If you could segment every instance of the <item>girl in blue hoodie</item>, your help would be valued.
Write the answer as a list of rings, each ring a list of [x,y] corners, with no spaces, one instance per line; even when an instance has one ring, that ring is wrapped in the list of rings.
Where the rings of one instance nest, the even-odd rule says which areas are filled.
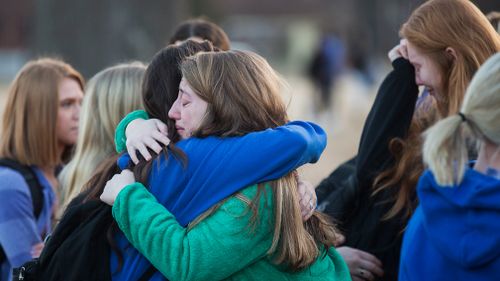
[[[467,89],[464,101],[459,113],[444,119],[427,131],[423,151],[424,161],[430,169],[421,176],[417,189],[420,205],[413,215],[404,236],[398,280],[497,280],[500,275],[500,199],[500,72],[500,52],[487,61],[478,71]],[[481,143],[477,161],[469,166],[466,149],[466,138],[463,130],[468,130],[472,136]]]

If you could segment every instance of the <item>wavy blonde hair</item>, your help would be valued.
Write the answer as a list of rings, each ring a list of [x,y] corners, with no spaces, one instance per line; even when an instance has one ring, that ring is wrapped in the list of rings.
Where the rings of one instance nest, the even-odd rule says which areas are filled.
[[[52,58],[41,58],[29,62],[21,69],[10,86],[2,119],[2,125],[0,129],[0,156],[16,160],[22,164],[43,167],[55,167],[70,159],[73,146],[67,146],[61,157],[58,152],[58,143],[56,133],[56,125],[58,117],[59,101],[59,96],[58,88],[63,79],[68,78],[75,80],[83,91],[84,80],[80,73],[68,64],[60,60]]]
[[[432,0],[425,3],[415,10],[400,30],[400,35],[405,38],[421,51],[427,54],[437,63],[442,74],[444,85],[444,92],[440,98],[433,101],[434,106],[424,111],[418,109],[412,120],[407,137],[403,139],[392,139],[389,146],[395,157],[395,165],[380,174],[374,182],[374,194],[386,189],[397,189],[393,205],[383,219],[389,219],[403,211],[405,217],[409,217],[416,205],[415,194],[416,183],[424,168],[422,160],[422,143],[421,134],[439,119],[456,113],[460,107],[468,84],[477,70],[487,59],[500,50],[500,37],[483,13],[471,2],[467,0]],[[456,58],[446,51],[449,46],[455,51]]]
[[[474,136],[480,140],[487,140],[500,146],[500,53],[498,53],[484,63],[477,72],[471,82],[468,88],[462,105],[460,111],[465,117],[465,121],[457,114],[452,115],[440,121],[426,132],[426,138],[424,143],[423,156],[424,161],[433,173],[437,183],[443,186],[452,186],[461,183],[468,161],[469,161],[466,146],[466,141],[463,134],[463,126],[468,127]]]
[[[91,178],[97,167],[102,161],[115,153],[114,146],[114,132],[119,122],[127,113],[142,108],[141,85],[146,68],[144,64],[140,62],[125,63],[107,68],[98,73],[90,79],[86,88],[80,118],[79,134],[74,157],[65,167],[60,174],[59,178],[62,194],[61,208],[64,208],[66,204],[80,192],[84,184]]]
[[[285,106],[279,95],[283,84],[282,80],[265,59],[252,52],[232,51],[213,53],[200,53],[185,60],[181,67],[183,76],[195,92],[208,103],[207,112],[200,128],[193,136],[201,137],[215,135],[227,137],[238,136],[251,132],[284,125],[288,120]],[[274,217],[274,231],[272,244],[268,252],[276,264],[284,264],[292,270],[300,270],[312,264],[319,255],[318,244],[327,248],[333,246],[336,231],[333,225],[323,214],[316,212],[307,222],[303,224],[300,211],[296,177],[294,172],[270,183],[273,195]],[[244,202],[248,204],[253,213],[251,225],[258,223],[270,223],[259,221],[258,211],[259,203],[265,187],[260,183],[257,195],[252,201],[241,194],[235,195]],[[189,229],[215,211],[223,203],[219,203],[190,224]]]

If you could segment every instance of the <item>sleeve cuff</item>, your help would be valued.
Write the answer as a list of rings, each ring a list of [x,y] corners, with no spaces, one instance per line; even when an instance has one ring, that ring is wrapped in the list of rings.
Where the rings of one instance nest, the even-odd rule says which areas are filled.
[[[404,67],[413,67],[409,60],[406,59],[402,57],[398,57],[400,58],[395,59],[392,63],[393,68],[396,69]]]
[[[115,131],[115,148],[118,153],[120,153],[126,150],[126,137],[125,132],[126,128],[130,122],[136,119],[149,119],[149,117],[146,111],[142,110],[136,110],[126,115],[120,122],[117,127]]]

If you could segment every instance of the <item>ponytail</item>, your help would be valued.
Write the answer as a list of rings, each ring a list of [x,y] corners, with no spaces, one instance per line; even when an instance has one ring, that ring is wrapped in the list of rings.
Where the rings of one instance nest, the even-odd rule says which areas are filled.
[[[426,137],[423,149],[423,159],[425,163],[433,173],[438,184],[444,186],[451,186],[461,182],[465,171],[465,166],[468,161],[466,142],[464,138],[462,126],[468,123],[461,117],[464,116],[456,114],[444,119],[440,121],[424,133]]]

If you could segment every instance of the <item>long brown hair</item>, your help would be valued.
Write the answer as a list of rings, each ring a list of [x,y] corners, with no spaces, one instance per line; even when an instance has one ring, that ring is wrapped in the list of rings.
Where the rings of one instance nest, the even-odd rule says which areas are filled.
[[[168,111],[172,106],[177,97],[182,76],[179,67],[181,62],[187,57],[202,51],[216,51],[210,42],[197,42],[189,40],[177,45],[169,45],[158,52],[153,58],[146,70],[142,84],[142,98],[145,110],[151,118],[156,118],[166,123],[169,129],[168,136],[173,142],[178,141],[180,138],[175,129],[174,122],[168,118]],[[121,171],[117,164],[118,156],[113,156],[104,160],[95,173],[85,185],[82,191],[85,197],[84,201],[94,200],[98,200],[104,189],[104,187],[108,180]],[[152,166],[153,160],[145,161],[142,159],[137,165],[129,167],[134,174],[136,181],[141,182],[144,186],[148,186],[148,180]],[[117,254],[120,268],[122,264],[122,256],[113,238],[113,234],[118,231],[117,223],[113,220],[108,228],[107,235],[108,241],[111,247]],[[178,157],[181,161],[185,161],[185,157],[181,150],[172,143],[167,147],[163,147],[163,154],[167,157],[171,155]],[[155,159],[158,155],[150,150]]]
[[[423,4],[413,12],[408,20],[401,28],[400,35],[405,38],[421,51],[427,54],[437,63],[442,74],[444,85],[444,92],[432,102],[436,105],[419,112],[418,108],[413,118],[406,139],[392,139],[389,146],[395,157],[395,165],[383,172],[374,180],[374,194],[387,189],[396,189],[396,196],[392,199],[396,202],[384,218],[391,218],[403,211],[406,219],[411,214],[416,204],[415,191],[416,184],[424,168],[422,160],[422,143],[421,134],[438,120],[456,113],[460,107],[468,84],[479,67],[491,56],[500,50],[500,37],[484,15],[473,3],[467,0],[432,0]],[[455,51],[456,58],[445,51],[449,46]]]
[[[272,128],[285,124],[288,120],[285,104],[279,98],[282,81],[277,74],[269,65],[265,59],[254,53],[239,51],[228,51],[217,53],[200,53],[185,60],[181,68],[183,76],[195,92],[208,103],[207,112],[200,128],[193,136],[200,137],[214,135],[227,137],[234,136],[240,136],[250,132]],[[304,224],[301,218],[297,188],[297,182],[294,172],[270,183],[273,194],[274,216],[274,232],[272,245],[268,252],[276,264],[286,265],[291,270],[300,270],[312,264],[319,255],[318,245],[330,248],[334,243],[336,231],[334,227],[323,214],[317,212]],[[258,217],[258,208],[261,197],[264,193],[264,185],[260,184],[255,198],[251,201],[240,193],[236,196],[249,205],[249,209],[253,212],[252,223],[260,223]],[[223,203],[220,203],[203,214],[189,226],[191,228],[216,210]]]
[[[80,73],[68,64],[60,60],[51,58],[41,58],[27,63],[19,72],[10,86],[3,114],[0,138],[0,156],[14,159],[25,165],[35,165],[43,167],[49,166],[54,167],[68,160],[71,154],[72,146],[66,147],[61,158],[58,152],[58,144],[56,134],[56,125],[58,116],[59,100],[58,85],[65,77],[75,80],[83,91],[84,85],[84,80]]]

